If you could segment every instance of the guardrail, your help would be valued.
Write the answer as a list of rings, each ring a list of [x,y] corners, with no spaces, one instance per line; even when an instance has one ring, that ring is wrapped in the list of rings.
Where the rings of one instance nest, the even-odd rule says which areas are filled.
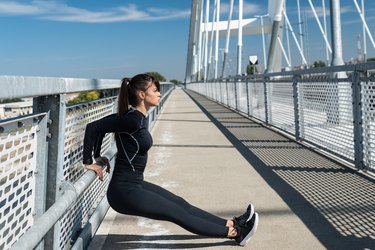
[[[290,135],[298,141],[305,142],[333,156],[338,157],[359,170],[375,172],[375,79],[374,75],[375,63],[362,64],[320,68],[237,77],[231,77],[224,79],[217,79],[206,82],[193,82],[186,84],[187,88],[206,96],[237,111],[259,120],[267,125],[272,126]]]
[[[84,130],[87,123],[112,113],[116,111],[116,102],[117,92],[121,84],[119,80],[83,79],[64,78],[0,76],[0,99],[11,98],[33,97],[33,114],[0,121],[0,249],[8,249],[12,246],[16,249],[64,249],[85,247],[88,242],[87,238],[92,236],[88,231],[94,232],[98,226],[108,208],[108,204],[104,198],[110,176],[105,173],[103,182],[98,181],[93,172],[84,170],[81,163]],[[91,90],[103,90],[105,94],[99,99],[93,101],[71,105],[67,103],[67,94]],[[167,97],[174,87],[172,83],[161,83],[161,91],[163,96],[160,105],[149,110],[151,129]],[[102,153],[112,159],[115,151],[115,146],[111,137],[107,135],[103,142]]]

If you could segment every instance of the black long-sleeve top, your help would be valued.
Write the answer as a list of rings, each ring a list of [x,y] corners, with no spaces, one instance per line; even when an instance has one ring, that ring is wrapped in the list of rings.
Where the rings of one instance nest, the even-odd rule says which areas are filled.
[[[140,112],[133,108],[125,114],[121,116],[114,114],[105,117],[96,121],[87,124],[85,132],[83,150],[83,164],[93,164],[92,156],[94,151],[94,156],[95,158],[100,156],[101,147],[103,139],[106,133],[115,133],[116,144],[117,148],[117,160],[120,160],[123,165],[130,167],[133,171],[136,170],[143,172],[147,162],[147,153],[152,145],[152,137],[148,130],[148,119]]]

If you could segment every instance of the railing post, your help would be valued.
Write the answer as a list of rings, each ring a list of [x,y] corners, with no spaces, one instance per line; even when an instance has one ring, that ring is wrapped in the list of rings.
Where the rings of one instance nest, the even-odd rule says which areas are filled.
[[[249,98],[250,100],[249,95],[249,85],[248,87],[249,83],[249,78],[246,78],[246,92],[247,108],[247,115],[250,116],[250,102]]]
[[[59,197],[61,195],[59,191],[59,185],[63,179],[64,151],[65,126],[66,110],[66,94],[60,94],[58,95],[43,96],[34,99],[34,112],[48,112],[49,116],[49,134],[47,166],[47,171],[46,175],[47,179],[46,202],[46,209],[52,206]],[[45,249],[57,249],[58,245],[59,235],[60,233],[58,229],[59,227],[55,225],[54,229],[51,229],[44,239],[45,243]]]
[[[363,130],[362,124],[363,126],[362,117],[362,105],[361,86],[360,71],[356,68],[355,68],[352,75],[352,79],[353,103],[352,101],[353,106],[352,108],[353,116],[354,150],[354,159],[355,167],[359,169],[364,169],[363,138],[363,133],[362,128]]]
[[[267,80],[269,80],[268,76],[263,78],[264,90],[264,98],[265,114],[265,122],[267,126],[269,123],[269,118],[268,101],[268,91]]]
[[[226,90],[227,94],[226,92],[227,101],[226,105],[229,106],[230,106],[229,103],[229,92],[228,83],[229,79],[227,77],[226,82]]]
[[[299,97],[297,76],[294,73],[293,78],[293,94],[294,112],[295,130],[295,137],[297,141],[300,140],[300,127],[299,102],[298,103]]]
[[[236,77],[234,81],[234,93],[235,107],[234,107],[237,112],[238,110],[238,103],[237,105],[238,101],[237,86],[238,78]]]
[[[222,83],[223,81],[222,80],[224,79],[220,78],[219,87],[219,98],[217,99],[220,99],[219,102],[223,103],[223,99],[222,88]]]
[[[37,140],[37,152],[36,159],[37,165],[36,163],[35,180],[35,208],[33,216],[34,216],[34,221],[40,217],[46,210],[46,198],[47,186],[46,184],[48,180],[47,175],[48,170],[47,165],[47,157],[46,152],[47,154],[48,141],[47,143],[48,130],[47,123],[48,125],[49,117],[47,113],[46,115],[42,115],[37,118],[38,124],[38,128],[36,132]],[[37,249],[41,250],[44,249],[44,240],[39,245]]]

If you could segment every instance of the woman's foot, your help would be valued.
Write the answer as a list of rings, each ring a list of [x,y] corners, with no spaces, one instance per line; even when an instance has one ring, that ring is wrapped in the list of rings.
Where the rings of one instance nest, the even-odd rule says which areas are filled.
[[[247,222],[250,221],[254,214],[254,206],[251,204],[249,204],[245,213],[244,214],[237,217],[233,217],[233,220],[234,226],[239,225],[243,225]]]
[[[255,233],[256,232],[259,221],[259,218],[258,213],[255,213],[249,221],[248,221],[243,225],[236,225],[235,228],[237,232],[237,234],[234,239],[235,239],[237,243],[241,246],[245,246],[250,240],[251,238]]]

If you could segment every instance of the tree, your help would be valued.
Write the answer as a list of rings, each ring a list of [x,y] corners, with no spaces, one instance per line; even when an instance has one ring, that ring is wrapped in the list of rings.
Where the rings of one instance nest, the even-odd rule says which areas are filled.
[[[0,103],[7,103],[16,102],[20,102],[23,100],[20,98],[15,98],[11,99],[0,99]]]
[[[318,67],[326,67],[326,66],[325,62],[324,62],[320,60],[316,61],[314,61],[313,66],[313,67],[317,68]]]
[[[180,85],[182,82],[178,80],[174,79],[169,81],[173,83],[176,85]]]
[[[374,62],[375,60],[375,58],[367,58],[367,62]]]
[[[100,92],[98,91],[87,91],[79,93],[79,95],[71,100],[68,101],[69,104],[73,104],[78,103],[85,102],[98,99],[100,96]]]
[[[164,76],[157,72],[146,72],[146,74],[148,74],[152,76],[157,80],[160,82],[165,82],[166,80],[166,78]]]

